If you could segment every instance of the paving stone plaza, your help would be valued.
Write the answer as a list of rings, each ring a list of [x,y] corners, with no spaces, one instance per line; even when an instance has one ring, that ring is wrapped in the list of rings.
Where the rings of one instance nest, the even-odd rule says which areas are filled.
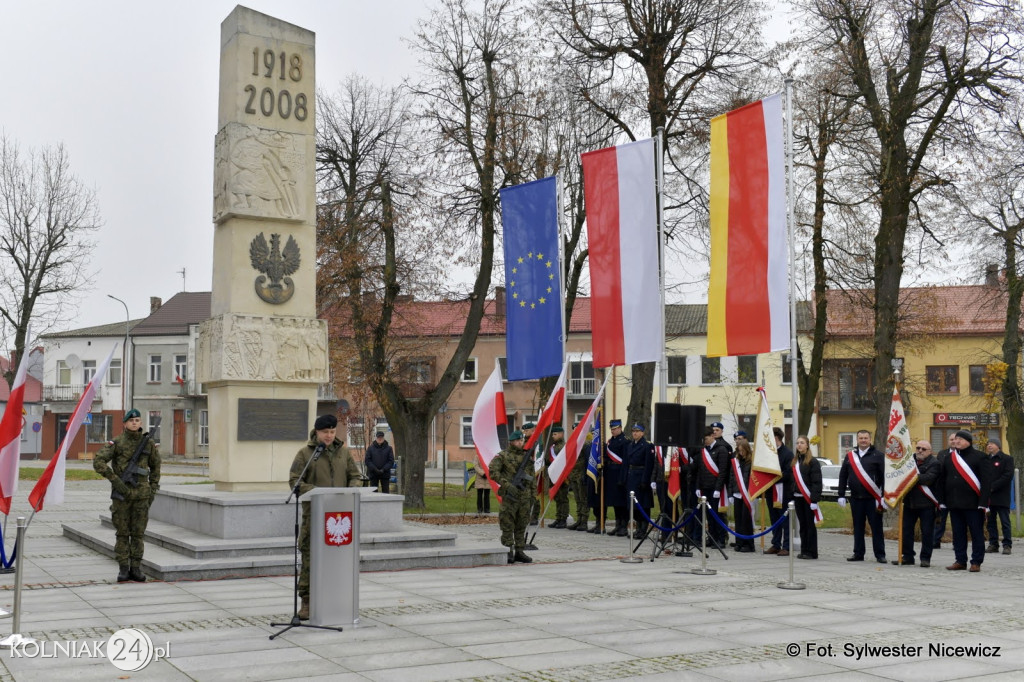
[[[95,516],[106,508],[109,485],[104,481],[68,482],[66,503],[40,512],[29,525],[20,634],[37,640],[39,647],[0,651],[0,680],[268,680],[317,678],[335,680],[753,680],[798,679],[903,680],[1024,680],[1024,547],[1011,556],[988,555],[980,574],[945,571],[953,553],[948,544],[935,552],[931,569],[844,561],[853,541],[846,535],[822,532],[819,561],[796,561],[796,580],[807,584],[804,590],[779,590],[777,584],[788,579],[788,559],[756,554],[712,554],[708,565],[717,575],[693,575],[700,559],[666,556],[648,562],[650,544],[643,545],[644,563],[628,564],[618,560],[628,551],[625,540],[563,530],[540,529],[533,565],[362,573],[360,593],[360,626],[334,632],[297,627],[271,642],[272,622],[288,622],[292,607],[292,576],[116,585],[114,562],[61,536],[61,523]],[[166,656],[135,672],[122,672],[103,656],[76,655],[69,641],[84,649],[123,628],[140,628]],[[493,540],[497,525],[457,525],[457,532]],[[14,575],[1,575],[3,609],[12,608]],[[17,497],[7,534],[13,538],[14,517],[22,511]],[[896,557],[895,542],[886,543],[890,559]],[[12,619],[0,620],[9,635]]]

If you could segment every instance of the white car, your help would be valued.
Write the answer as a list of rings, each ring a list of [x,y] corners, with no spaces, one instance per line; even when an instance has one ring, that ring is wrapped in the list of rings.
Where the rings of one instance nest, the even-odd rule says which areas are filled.
[[[828,465],[823,464],[821,468],[822,480],[822,499],[836,500],[838,496],[838,483],[840,466],[830,462]]]

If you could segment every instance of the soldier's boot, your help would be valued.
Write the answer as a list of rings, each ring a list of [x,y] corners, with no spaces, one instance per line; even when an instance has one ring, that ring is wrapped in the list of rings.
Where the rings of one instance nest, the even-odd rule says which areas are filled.
[[[532,563],[532,559],[523,552],[523,550],[515,550],[514,555],[514,561],[525,563]]]
[[[146,576],[142,573],[140,567],[136,566],[132,566],[129,570],[128,576],[130,580],[137,582],[146,582],[147,580]]]
[[[301,597],[301,604],[297,615],[300,620],[308,620],[310,608],[308,595]]]
[[[508,556],[507,559],[507,563],[511,565],[515,562],[515,552],[513,548],[509,548]]]
[[[130,575],[130,569],[129,565],[125,564],[121,564],[119,567],[119,572],[117,576],[117,582],[119,583],[126,582],[131,580]]]
[[[587,532],[591,532],[588,527],[588,521],[581,521],[574,530],[579,531]]]
[[[566,526],[567,530],[575,530],[580,526],[581,522],[582,521],[578,520],[573,523]]]

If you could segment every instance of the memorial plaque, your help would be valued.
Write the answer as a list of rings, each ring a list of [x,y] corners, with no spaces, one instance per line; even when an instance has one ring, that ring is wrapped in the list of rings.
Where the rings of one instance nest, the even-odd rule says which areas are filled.
[[[238,406],[237,441],[307,441],[310,428],[309,415],[309,403],[305,400],[277,399],[253,399],[239,398]]]

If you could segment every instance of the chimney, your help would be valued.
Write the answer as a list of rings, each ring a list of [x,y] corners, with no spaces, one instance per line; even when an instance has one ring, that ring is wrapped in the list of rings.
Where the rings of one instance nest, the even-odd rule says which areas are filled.
[[[161,298],[157,297],[150,297],[150,312],[151,314],[157,311],[161,307],[162,303]]]
[[[506,288],[502,286],[497,286],[495,289],[495,309],[494,313],[496,318],[501,319],[505,318],[506,308],[506,302],[505,298],[506,294]]]
[[[993,287],[998,287],[1000,283],[999,280],[999,264],[987,264],[985,270],[985,285]]]

